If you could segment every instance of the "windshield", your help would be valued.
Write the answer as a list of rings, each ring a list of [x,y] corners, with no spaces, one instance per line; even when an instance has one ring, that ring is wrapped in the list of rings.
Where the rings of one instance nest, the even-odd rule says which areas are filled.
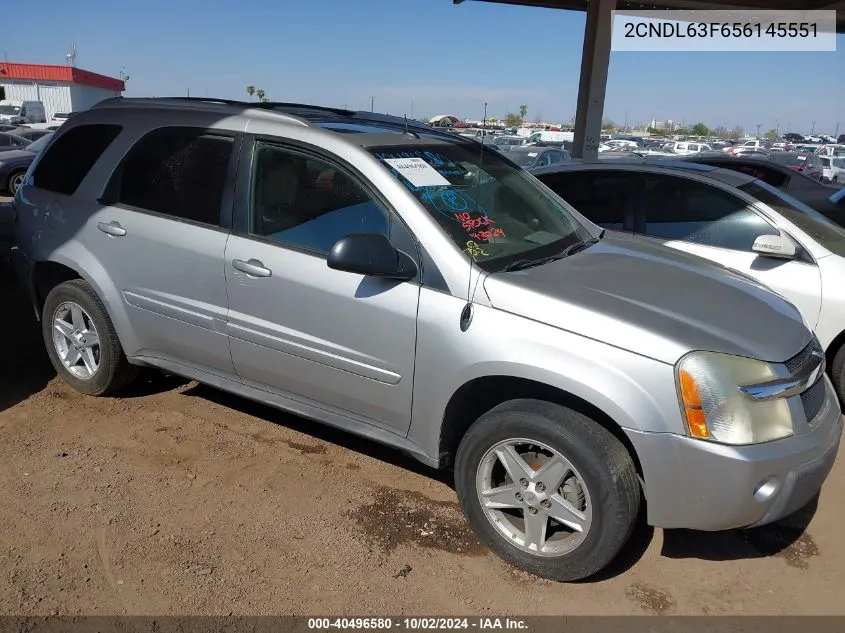
[[[15,115],[19,114],[20,110],[20,106],[4,105],[0,105],[0,114],[5,115]]]
[[[42,136],[25,147],[27,151],[35,153],[40,153],[47,144],[52,135],[53,134],[48,134]]]
[[[495,151],[476,145],[460,143],[433,143],[416,145],[370,148],[370,152],[386,166],[396,178],[400,180],[457,246],[469,254],[486,271],[497,271],[518,260],[551,256],[574,244],[590,239],[592,235],[574,218],[572,208],[548,191],[533,177],[506,161]]]
[[[845,257],[845,229],[833,223],[820,213],[796,199],[764,182],[759,180],[739,186],[739,188],[778,212],[830,252]]]

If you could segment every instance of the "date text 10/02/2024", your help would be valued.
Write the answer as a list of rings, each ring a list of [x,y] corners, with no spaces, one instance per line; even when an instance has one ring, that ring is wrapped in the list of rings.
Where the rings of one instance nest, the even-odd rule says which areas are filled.
[[[512,618],[486,617],[476,618],[442,618],[432,617],[384,618],[308,618],[308,628],[314,630],[346,629],[355,630],[448,630],[452,629],[465,630],[473,629],[484,630],[528,630],[528,625],[524,620]]]

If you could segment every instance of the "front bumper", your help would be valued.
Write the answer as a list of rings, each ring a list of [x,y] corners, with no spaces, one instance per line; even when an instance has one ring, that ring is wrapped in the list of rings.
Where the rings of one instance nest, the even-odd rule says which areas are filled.
[[[802,508],[818,494],[835,461],[843,429],[842,413],[829,378],[825,375],[826,398],[810,433],[763,444],[748,446],[729,446],[666,433],[646,433],[627,430],[642,465],[649,524],[664,528],[684,528],[711,531],[757,526],[779,520]]]

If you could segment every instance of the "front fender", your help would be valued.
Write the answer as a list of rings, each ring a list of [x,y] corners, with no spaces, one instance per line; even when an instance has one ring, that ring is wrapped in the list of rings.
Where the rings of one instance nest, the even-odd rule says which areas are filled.
[[[475,305],[473,320],[465,333],[459,327],[460,313],[465,304],[464,300],[424,289],[421,294],[418,322],[418,340],[412,418],[408,437],[432,457],[438,456],[444,413],[451,397],[466,383],[487,376],[506,376],[529,380],[553,387],[583,399],[604,412],[622,428],[637,431],[684,434],[684,429],[677,398],[673,367],[665,363],[490,307]]]

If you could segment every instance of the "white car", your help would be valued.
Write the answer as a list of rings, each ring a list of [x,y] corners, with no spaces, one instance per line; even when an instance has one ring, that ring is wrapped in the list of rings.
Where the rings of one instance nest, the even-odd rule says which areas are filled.
[[[823,168],[823,182],[833,184],[845,184],[845,156],[821,156],[820,158]]]
[[[704,257],[756,279],[790,301],[798,308],[828,354],[831,363],[838,356],[840,381],[836,389],[845,401],[845,231],[811,208],[763,181],[744,173],[687,162],[667,160],[648,164],[602,162],[592,163],[570,163],[533,171],[534,175],[589,219],[607,229],[640,234],[670,247]],[[745,317],[737,312],[736,320]]]
[[[695,142],[675,142],[669,149],[676,154],[681,155],[688,155],[695,154],[706,151],[712,151],[711,145]]]

